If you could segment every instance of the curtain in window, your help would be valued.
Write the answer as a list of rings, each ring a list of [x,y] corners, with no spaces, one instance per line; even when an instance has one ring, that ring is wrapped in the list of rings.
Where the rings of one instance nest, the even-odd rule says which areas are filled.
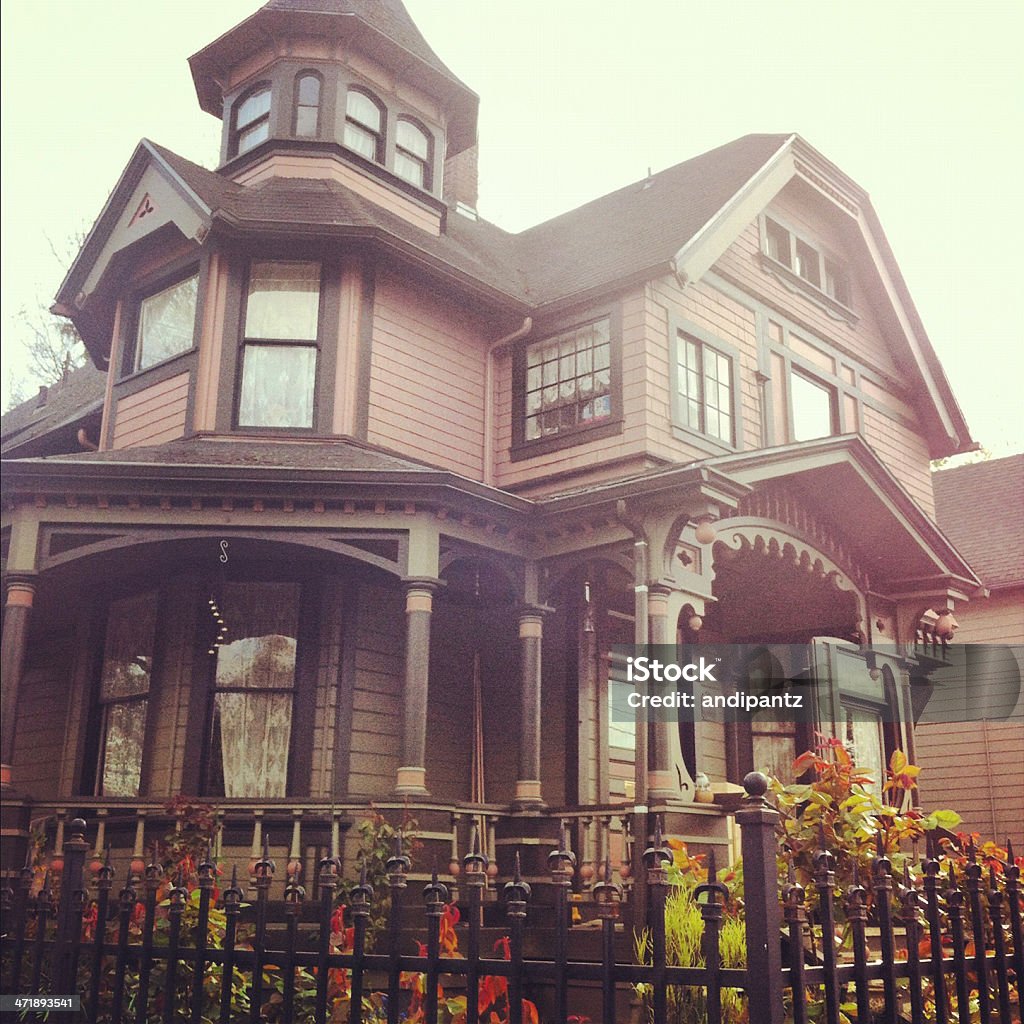
[[[226,642],[217,650],[211,753],[213,774],[222,781],[224,797],[280,798],[286,796],[287,774],[296,665],[299,585],[288,583],[232,583],[224,586],[220,605],[227,629]]]

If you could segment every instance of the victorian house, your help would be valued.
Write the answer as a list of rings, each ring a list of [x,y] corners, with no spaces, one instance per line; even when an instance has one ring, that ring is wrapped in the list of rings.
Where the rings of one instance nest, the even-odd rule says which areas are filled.
[[[865,191],[798,135],[747,135],[515,235],[477,216],[477,96],[433,53],[399,0],[273,0],[190,59],[200,108],[224,122],[218,168],[210,171],[146,139],[136,148],[55,299],[84,339],[93,367],[5,418],[2,762],[10,838],[38,818],[55,827],[80,812],[125,856],[167,829],[162,806],[173,794],[199,794],[219,806],[225,850],[245,855],[261,835],[310,863],[374,803],[397,814],[407,804],[434,850],[464,850],[470,822],[479,822],[503,873],[512,843],[536,853],[535,876],[563,818],[574,828],[576,849],[591,860],[659,810],[674,833],[707,845],[729,842],[728,802],[693,802],[698,772],[720,793],[755,766],[786,774],[812,727],[700,720],[690,725],[614,722],[615,643],[695,641],[797,644],[816,679],[814,727],[855,744],[860,759],[878,769],[892,747],[913,748],[913,721],[933,663],[914,644],[982,587],[935,523],[929,460],[972,448],[972,440]]]

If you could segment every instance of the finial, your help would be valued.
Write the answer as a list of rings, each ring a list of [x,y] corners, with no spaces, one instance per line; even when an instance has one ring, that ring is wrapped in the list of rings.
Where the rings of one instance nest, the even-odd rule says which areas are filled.
[[[743,780],[743,787],[749,799],[755,800],[759,800],[763,799],[769,787],[769,780],[767,776],[760,772],[755,771],[747,774]]]

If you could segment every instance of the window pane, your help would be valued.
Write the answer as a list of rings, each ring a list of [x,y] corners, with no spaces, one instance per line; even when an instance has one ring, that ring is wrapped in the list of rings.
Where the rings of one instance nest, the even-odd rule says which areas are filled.
[[[416,125],[406,120],[399,120],[397,125],[396,144],[413,155],[425,161],[429,155],[429,141],[427,135]]]
[[[108,706],[105,710],[101,795],[133,797],[139,795],[147,708],[148,701],[143,699]]]
[[[816,286],[820,286],[819,254],[814,248],[797,239],[796,248],[796,271],[799,276]]]
[[[139,309],[139,318],[136,368],[140,370],[191,348],[193,344],[194,326],[197,299],[198,277],[193,276],[143,300]]]
[[[790,239],[789,232],[772,220],[766,218],[765,229],[767,254],[773,259],[787,266],[791,266]]]
[[[344,133],[344,145],[372,161],[377,161],[378,137],[366,129],[351,123],[346,123]]]
[[[824,289],[826,293],[845,305],[850,305],[850,294],[848,278],[844,269],[833,261],[826,258],[824,261],[825,279]]]
[[[245,130],[239,134],[237,142],[237,152],[239,155],[246,152],[265,140],[269,137],[269,121],[263,121]]]
[[[246,315],[245,337],[256,339],[316,340],[319,306],[320,264],[313,262],[293,262],[253,261],[250,275]]]
[[[872,788],[878,796],[881,796],[885,773],[880,715],[863,707],[844,706],[846,746],[857,765],[871,775],[873,784]]]
[[[347,96],[346,111],[348,117],[377,133],[381,131],[382,117],[379,107],[368,97],[362,93],[355,91],[349,91]]]
[[[318,108],[314,106],[298,106],[296,113],[296,127],[295,132],[297,136],[304,137],[311,137],[316,135],[318,124]]]
[[[245,347],[238,420],[240,426],[285,427],[312,428],[316,361],[316,349],[310,346],[288,345],[249,345]]]
[[[279,798],[286,796],[288,756],[291,725],[292,699],[287,693],[252,694],[231,692],[216,694],[213,727],[216,733],[214,744],[220,748],[220,769],[225,797]]]
[[[264,115],[269,114],[271,97],[270,87],[265,87],[259,91],[252,94],[237,107],[235,123],[236,129],[242,129]]]
[[[150,592],[113,601],[109,607],[100,690],[101,701],[109,701],[148,693],[150,682],[157,613],[157,591]]]
[[[403,179],[419,187],[425,187],[426,175],[426,164],[417,159],[408,156],[400,151],[396,151],[395,158],[395,173]]]
[[[315,107],[319,105],[320,87],[320,81],[318,77],[314,75],[305,75],[299,80],[297,94],[297,100],[299,105]]]
[[[799,373],[793,372],[790,379],[794,432],[793,440],[800,441],[829,436],[834,433],[834,392],[829,388]]]
[[[216,684],[218,688],[291,688],[293,684],[297,638],[299,587],[293,583],[250,582],[225,584],[218,602],[227,632],[226,641],[217,651]]]

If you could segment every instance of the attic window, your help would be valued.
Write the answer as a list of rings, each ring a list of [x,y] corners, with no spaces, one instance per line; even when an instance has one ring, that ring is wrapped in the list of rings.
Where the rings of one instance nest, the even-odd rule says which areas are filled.
[[[849,272],[841,260],[824,252],[817,242],[801,237],[774,218],[765,216],[762,220],[762,251],[767,269],[775,271],[782,269],[788,273],[780,275],[787,282],[805,288],[808,294],[820,298],[825,296],[834,302],[825,304],[848,319],[850,318],[851,289]]]
[[[238,102],[234,108],[232,134],[232,155],[241,155],[269,138],[271,95],[270,84],[265,84],[257,87]]]

